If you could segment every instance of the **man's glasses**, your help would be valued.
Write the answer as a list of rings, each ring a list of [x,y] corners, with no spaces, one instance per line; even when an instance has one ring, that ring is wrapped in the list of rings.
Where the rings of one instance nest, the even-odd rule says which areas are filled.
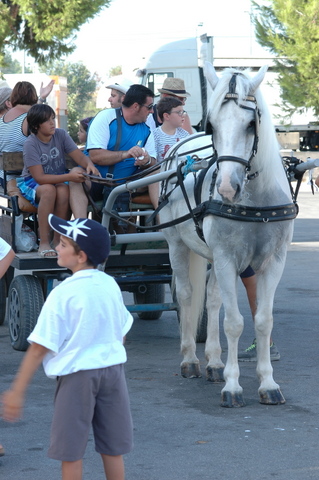
[[[185,97],[180,97],[176,95],[172,95],[172,97],[176,98],[181,101],[183,105],[186,103],[187,98]]]
[[[146,109],[150,111],[154,108],[154,104],[153,103],[149,105],[141,104],[139,105],[146,108]]]
[[[171,113],[175,113],[181,117],[187,114],[188,113],[184,110],[180,110],[182,111],[171,111]]]

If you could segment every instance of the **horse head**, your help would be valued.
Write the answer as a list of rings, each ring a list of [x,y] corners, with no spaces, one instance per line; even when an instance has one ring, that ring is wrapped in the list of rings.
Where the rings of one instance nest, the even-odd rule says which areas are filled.
[[[256,99],[256,93],[267,71],[267,66],[262,67],[254,77],[250,77],[247,71],[232,69],[226,69],[222,77],[218,77],[214,68],[210,63],[205,62],[205,75],[213,90],[208,111],[208,124],[211,129],[213,145],[217,158],[217,172],[216,185],[217,191],[223,201],[227,203],[236,203],[241,200],[243,189],[247,180],[250,176],[251,163],[257,151],[259,134],[260,114]]]

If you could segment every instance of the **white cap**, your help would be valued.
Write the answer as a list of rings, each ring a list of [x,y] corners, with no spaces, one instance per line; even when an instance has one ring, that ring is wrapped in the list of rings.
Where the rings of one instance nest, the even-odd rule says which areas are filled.
[[[117,83],[116,83],[114,84],[113,84],[106,86],[106,88],[111,89],[117,90],[118,91],[124,94],[126,94],[127,91],[129,87],[124,86]]]

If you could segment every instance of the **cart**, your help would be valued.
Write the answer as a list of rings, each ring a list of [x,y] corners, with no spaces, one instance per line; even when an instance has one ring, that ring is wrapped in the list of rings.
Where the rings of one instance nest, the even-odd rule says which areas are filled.
[[[163,311],[176,310],[177,306],[176,302],[165,302],[165,285],[171,283],[172,277],[167,244],[161,232],[151,231],[126,234],[111,235],[112,245],[110,255],[105,265],[99,267],[115,279],[122,291],[133,293],[133,304],[125,305],[129,311],[138,315],[141,319],[148,320],[159,319]],[[7,319],[11,343],[14,349],[24,351],[28,346],[27,338],[35,326],[40,311],[47,296],[57,283],[64,279],[72,273],[58,266],[56,258],[41,258],[36,251],[26,253],[17,252],[11,266],[0,281],[0,325]],[[15,219],[20,214],[17,197],[8,196],[6,192],[0,194],[3,205],[0,206],[0,234],[16,251],[15,242]],[[111,212],[116,196],[126,190],[134,191],[141,186],[145,186],[151,182],[145,178],[114,188],[103,210],[102,222],[108,229],[110,217],[106,212]],[[140,220],[153,213],[150,205],[131,204],[132,212],[122,212],[122,216],[137,217],[137,231]],[[18,172],[21,166],[22,156],[19,152],[14,163],[12,154],[10,154],[10,165],[6,165],[6,153],[0,161],[0,166],[8,173]],[[163,174],[154,174],[151,181],[156,182],[163,178]],[[31,214],[25,221],[30,223],[36,221],[36,214]]]
[[[165,302],[165,284],[171,284],[172,276],[167,244],[162,233],[157,231],[142,232],[112,235],[112,249],[106,265],[101,267],[116,280],[122,291],[133,293],[134,304],[125,306],[133,313],[137,313],[141,319],[150,320],[159,319],[163,311],[178,310],[178,305],[175,301]],[[28,346],[27,338],[33,329],[45,299],[57,282],[64,280],[71,272],[58,266],[56,258],[42,258],[36,252],[24,253],[17,252],[11,266],[4,277],[0,281],[0,326],[7,318],[9,326],[10,337],[13,348],[17,350],[26,350]],[[175,170],[169,170],[115,187],[112,191],[102,211],[102,224],[109,229],[112,210],[116,197],[127,190],[133,192],[141,187],[170,178],[174,181]],[[0,196],[6,205],[0,206],[0,235],[15,248],[15,218],[20,214],[16,197],[10,197],[4,192]],[[290,181],[298,179],[300,183],[304,171],[319,166],[319,158],[302,163],[296,158],[284,157],[288,177]],[[153,210],[145,209],[145,205],[136,204],[133,211],[121,213],[124,217],[135,215],[139,220],[152,214]],[[0,168],[9,173],[18,171],[17,165],[21,167],[22,157],[21,152],[16,166],[12,161],[6,166],[4,153],[0,161]],[[197,333],[197,341],[206,341],[207,313],[205,309]],[[199,168],[206,168],[203,163]],[[296,188],[295,200],[298,193]]]

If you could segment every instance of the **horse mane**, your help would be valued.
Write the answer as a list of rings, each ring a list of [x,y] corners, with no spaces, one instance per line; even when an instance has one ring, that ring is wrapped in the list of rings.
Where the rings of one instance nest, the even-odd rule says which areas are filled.
[[[238,73],[236,80],[236,92],[238,95],[238,103],[243,103],[246,96],[252,93],[255,97],[260,114],[259,139],[257,153],[252,162],[252,167],[254,171],[262,172],[265,188],[271,189],[275,182],[281,181],[285,175],[279,150],[279,146],[272,121],[269,109],[258,86],[255,92],[251,92],[251,74],[249,69],[242,70],[231,68],[226,68],[223,72],[210,99],[210,104],[208,108],[208,119],[213,118],[217,119],[226,95],[229,91],[229,83],[231,78],[234,73]]]

